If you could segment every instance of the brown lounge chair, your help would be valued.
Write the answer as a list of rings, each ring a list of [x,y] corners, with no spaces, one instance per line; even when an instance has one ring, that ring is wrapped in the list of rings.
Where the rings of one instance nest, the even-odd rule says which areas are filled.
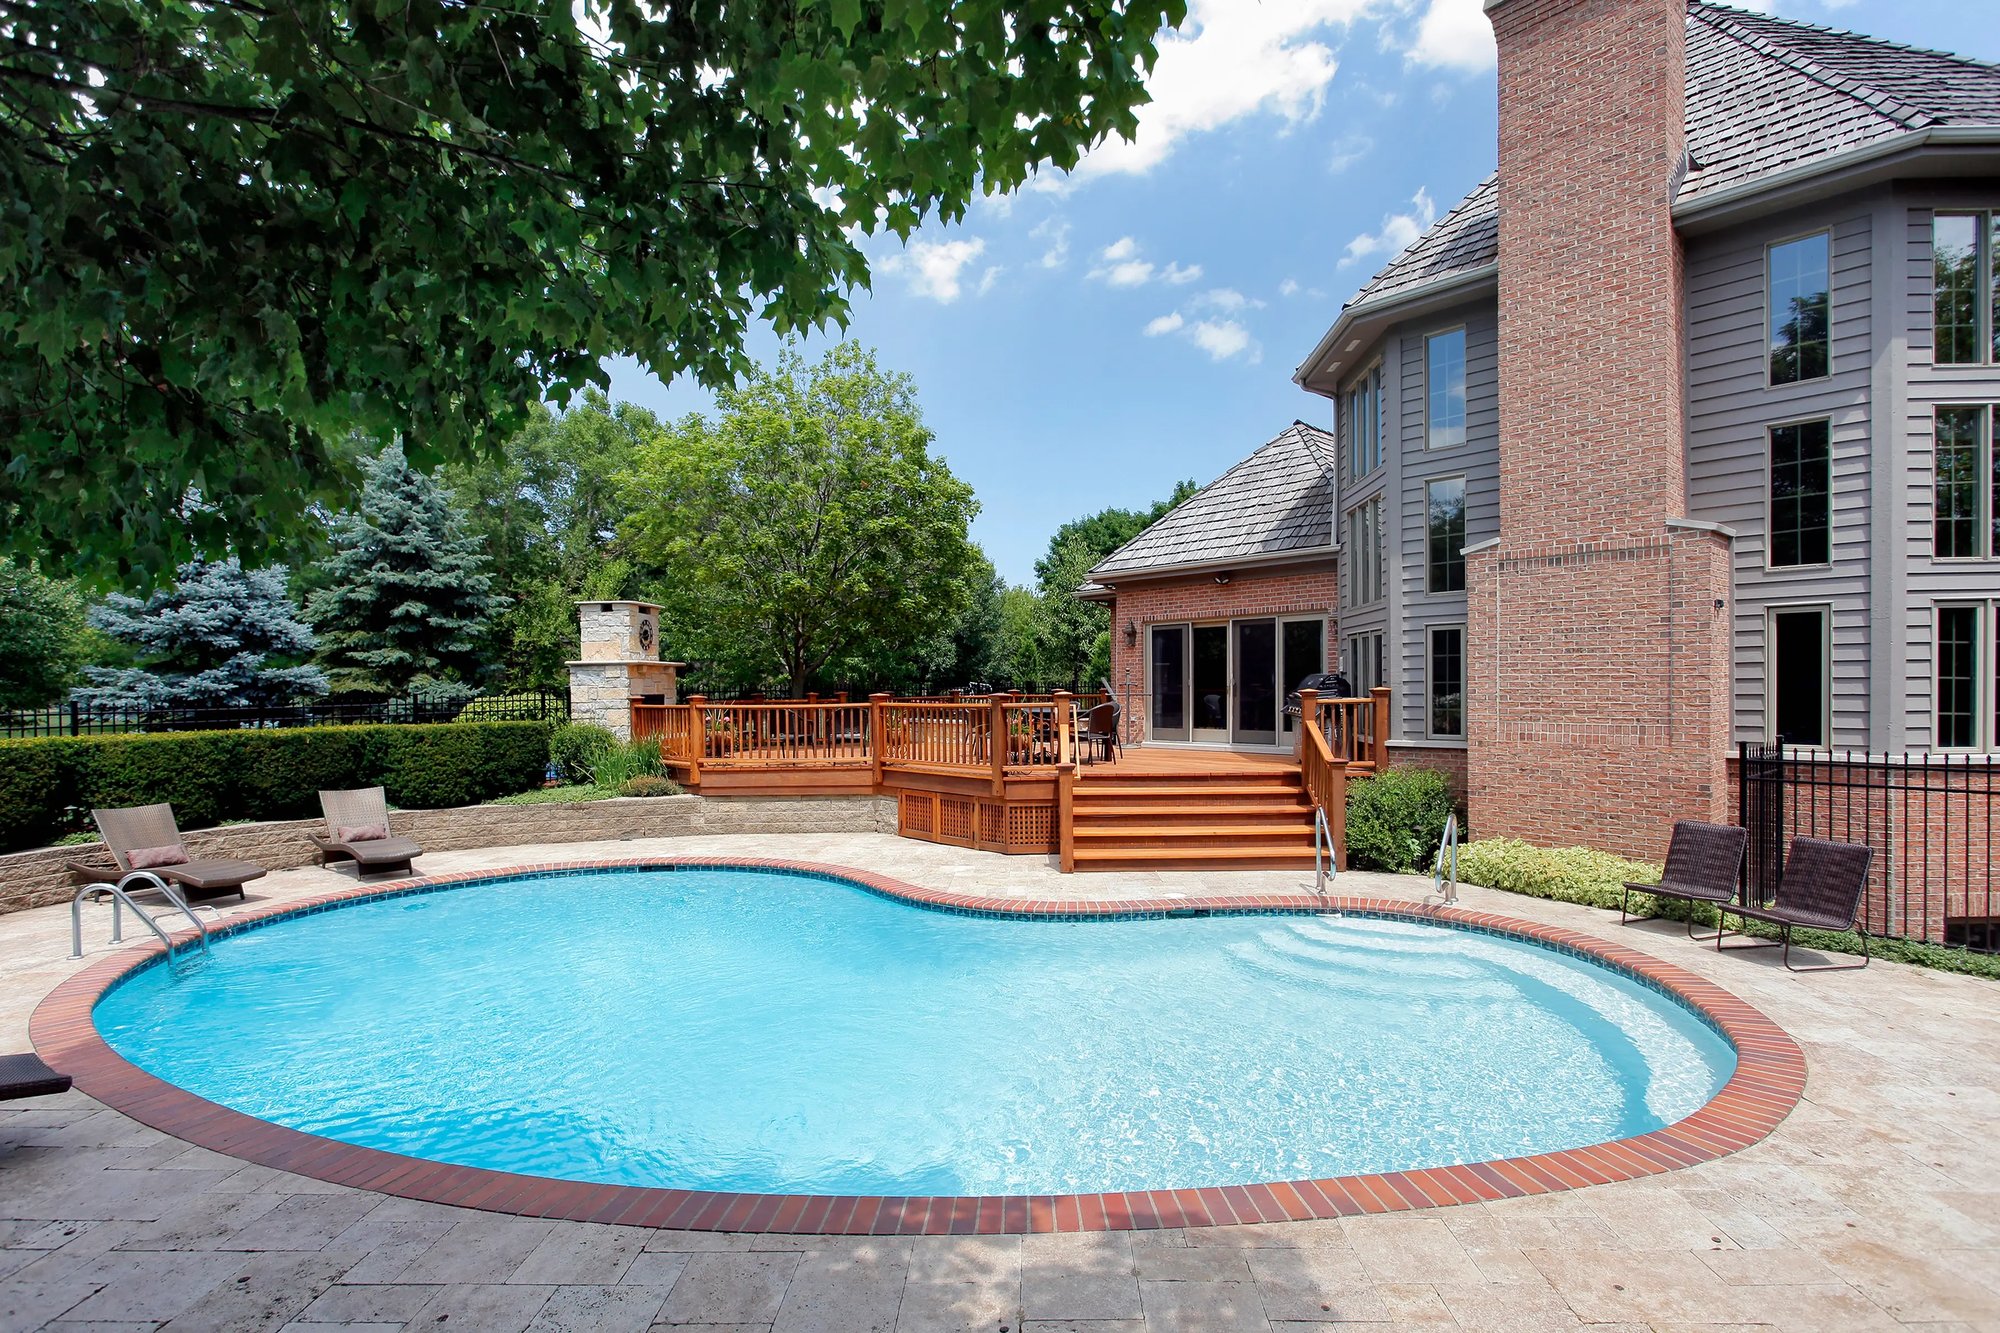
[[[58,1074],[33,1053],[0,1055],[0,1101],[57,1094],[70,1090],[72,1079],[68,1076]]]
[[[144,868],[189,892],[189,896],[214,896],[227,892],[243,898],[245,882],[266,875],[265,868],[249,861],[215,858],[191,858],[181,837],[170,804],[163,803],[141,807],[93,810],[93,816],[121,874]]]
[[[1785,967],[1796,972],[1864,969],[1870,960],[1867,931],[1857,922],[1874,850],[1866,846],[1798,836],[1792,842],[1784,863],[1775,901],[1767,908],[1741,904],[1723,909],[1748,920],[1762,921],[1779,927],[1780,939],[1725,946],[1731,948],[1760,948],[1782,944]],[[1795,967],[1789,961],[1792,931],[1796,926],[1838,932],[1854,930],[1861,939],[1862,961],[1857,964],[1824,964]],[[1717,935],[1717,950],[1724,948],[1721,936],[1725,931]]]
[[[347,791],[323,791],[319,792],[328,836],[309,835],[319,851],[322,866],[338,861],[353,861],[358,876],[374,873],[411,873],[415,856],[422,855],[422,847],[410,838],[392,836],[384,788],[379,787]]]
[[[1674,826],[1662,879],[1658,884],[1626,883],[1621,900],[1621,923],[1655,919],[1657,912],[1647,916],[1630,916],[1629,899],[1634,891],[1658,897],[1723,906],[1737,899],[1748,837],[1743,828],[1692,821],[1678,821]],[[1710,935],[1697,935],[1692,913],[1687,922],[1689,938],[1712,939]]]

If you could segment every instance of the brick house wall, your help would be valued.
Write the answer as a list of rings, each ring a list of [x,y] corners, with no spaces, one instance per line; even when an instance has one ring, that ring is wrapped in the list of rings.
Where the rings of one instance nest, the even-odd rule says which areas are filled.
[[[1217,584],[1214,574],[1119,585],[1112,607],[1112,685],[1123,707],[1123,727],[1127,744],[1143,743],[1151,693],[1144,666],[1150,624],[1272,616],[1323,616],[1326,661],[1335,661],[1338,584],[1333,560],[1323,558],[1306,567],[1286,567],[1264,572],[1231,572],[1227,584]],[[1136,642],[1127,643],[1127,624],[1137,626]]]
[[[1685,515],[1683,255],[1669,209],[1685,138],[1685,0],[1507,0],[1489,9],[1499,46],[1500,539],[1468,558],[1468,774],[1473,828],[1548,845],[1582,843],[1657,858],[1675,817],[1720,817],[1726,806],[1729,550],[1719,535],[1669,525]]]

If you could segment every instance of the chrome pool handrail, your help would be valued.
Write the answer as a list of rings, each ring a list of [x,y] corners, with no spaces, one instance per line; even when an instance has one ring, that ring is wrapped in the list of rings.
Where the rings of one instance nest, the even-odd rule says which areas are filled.
[[[72,958],[83,958],[81,906],[86,894],[109,893],[113,899],[112,943],[122,943],[122,908],[129,908],[147,925],[166,948],[170,961],[175,957],[176,949],[172,936],[132,898],[126,886],[141,880],[148,881],[192,922],[198,933],[198,941],[204,955],[209,951],[208,933],[205,925],[179,892],[159,875],[147,870],[136,870],[125,873],[117,882],[99,881],[80,886],[72,898]]]

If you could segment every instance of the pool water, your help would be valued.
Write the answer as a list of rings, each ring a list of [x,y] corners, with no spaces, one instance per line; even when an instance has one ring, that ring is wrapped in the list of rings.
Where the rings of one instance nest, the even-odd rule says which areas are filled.
[[[1575,1147],[1645,1132],[1692,1113],[1727,1081],[1736,1057],[1720,1034],[1678,1002],[1610,968],[1530,942],[1457,928],[1362,916],[1250,916],[1060,922],[981,918],[924,910],[831,880],[767,871],[710,868],[525,878],[359,903],[228,936],[194,969],[152,966],[111,991],[94,1010],[99,1032],[126,1059],[204,1098],[300,1131],[442,1162],[592,1182],[754,1192],[926,1195],[1096,1192],[1249,1183],[1470,1162]]]

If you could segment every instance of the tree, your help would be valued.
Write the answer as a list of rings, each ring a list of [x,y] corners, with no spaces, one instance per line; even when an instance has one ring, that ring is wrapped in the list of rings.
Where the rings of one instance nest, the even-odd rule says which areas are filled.
[[[307,603],[307,615],[320,634],[320,655],[337,690],[400,692],[420,683],[473,681],[482,674],[482,648],[490,617],[505,609],[507,600],[493,593],[488,559],[451,504],[439,476],[410,466],[401,447],[390,444],[367,461],[359,510],[337,516],[331,527],[335,551],[313,571],[317,587]]]
[[[720,679],[742,686],[781,681],[795,695],[815,681],[876,680],[928,659],[936,642],[964,613],[975,556],[966,532],[977,507],[971,490],[933,455],[909,377],[878,370],[873,353],[843,342],[810,367],[789,347],[777,366],[720,395],[717,420],[692,415],[640,450],[624,537],[636,557],[656,568],[675,650],[706,663]]]
[[[289,597],[282,569],[247,570],[233,557],[220,561],[195,560],[181,567],[175,587],[157,590],[143,600],[115,593],[88,614],[93,626],[134,650],[137,666],[123,668],[85,667],[84,674],[93,684],[74,692],[76,702],[96,708],[133,711],[174,707],[276,707],[324,696],[328,680],[320,668],[300,663],[313,652],[316,640]]]
[[[290,5],[142,0],[43,0],[0,7],[0,431],[14,460],[0,475],[0,532],[16,554],[162,571],[187,551],[235,548],[254,560],[310,525],[313,502],[341,503],[360,461],[345,450],[349,431],[410,440],[420,465],[459,456],[525,422],[531,403],[605,382],[601,358],[628,352],[665,379],[686,372],[717,388],[748,370],[742,340],[753,316],[786,331],[846,322],[846,292],[869,279],[858,236],[960,219],[977,190],[1010,192],[1046,163],[1065,169],[1109,133],[1132,137],[1161,26],[1182,21],[1185,0],[816,0],[795,4],[655,4],[632,0]]]
[[[0,645],[0,709],[29,709],[43,707],[59,699],[74,680],[85,655],[85,614],[82,600],[70,585],[45,577],[30,566],[0,559]]]
[[[1108,609],[1101,604],[1081,601],[1074,595],[1093,567],[1200,489],[1191,479],[1178,482],[1168,497],[1143,510],[1108,508],[1061,525],[1052,537],[1048,551],[1036,562],[1037,602],[1032,621],[1032,651],[1037,678],[1078,688],[1093,688],[1110,673],[1110,623]]]
[[[1060,547],[1073,538],[1095,554],[1093,565],[1136,536],[1201,489],[1191,478],[1177,483],[1168,497],[1143,510],[1112,507],[1063,523],[1052,536],[1047,552],[1035,565],[1038,582],[1047,582],[1046,569]]]
[[[507,685],[526,688],[559,688],[567,684],[565,662],[576,654],[577,636],[575,600],[593,595],[621,597],[617,584],[630,578],[630,569],[615,570],[612,546],[623,508],[617,491],[631,471],[639,443],[658,438],[663,429],[654,413],[628,403],[615,404],[593,388],[569,411],[557,413],[538,403],[531,409],[528,424],[505,440],[496,457],[447,469],[455,504],[464,513],[467,528],[490,559],[495,588],[512,603],[493,623],[494,650]],[[615,590],[607,593],[592,591],[608,580]]]

